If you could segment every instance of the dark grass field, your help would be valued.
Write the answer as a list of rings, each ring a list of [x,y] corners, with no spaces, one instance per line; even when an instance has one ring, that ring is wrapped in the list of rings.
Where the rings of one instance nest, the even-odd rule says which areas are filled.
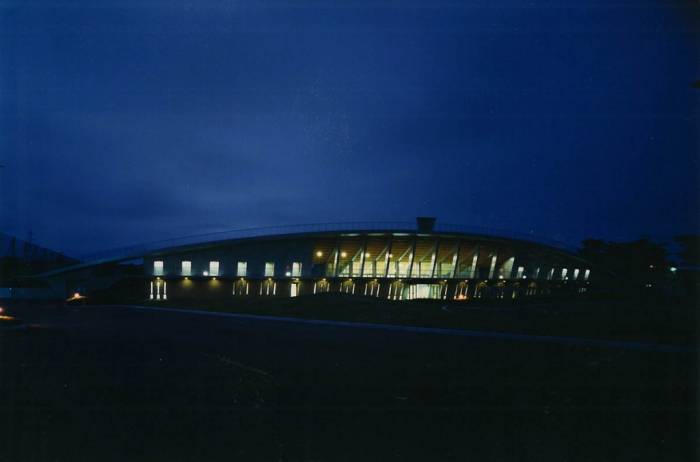
[[[166,461],[235,460],[325,461],[388,460],[473,460],[562,461],[619,460],[688,461],[697,459],[697,355],[413,333],[202,316],[195,314],[144,311],[107,306],[65,307],[59,305],[15,307],[13,311],[25,320],[27,328],[0,330],[1,461],[161,460]]]
[[[345,321],[519,333],[538,335],[571,336],[615,340],[639,341],[677,345],[696,345],[700,308],[697,303],[663,303],[635,300],[540,301],[531,303],[487,302],[458,302],[437,300],[391,301],[369,297],[350,296],[339,294],[323,294],[293,298],[284,298],[194,299],[167,301],[146,301],[139,303],[149,306],[163,306],[237,313]]]

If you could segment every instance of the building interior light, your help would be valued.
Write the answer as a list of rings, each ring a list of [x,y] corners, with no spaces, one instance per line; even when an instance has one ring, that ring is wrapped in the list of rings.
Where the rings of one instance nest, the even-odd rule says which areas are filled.
[[[341,251],[341,257],[345,258],[346,256],[347,258],[347,252],[343,251],[342,253]]]
[[[204,271],[203,274],[204,276],[208,276],[209,275],[208,271]]]
[[[367,253],[366,251],[365,256],[367,258],[371,257],[371,255],[368,251]]]
[[[321,257],[323,256],[323,252],[321,251],[317,251],[316,254],[317,257]]]

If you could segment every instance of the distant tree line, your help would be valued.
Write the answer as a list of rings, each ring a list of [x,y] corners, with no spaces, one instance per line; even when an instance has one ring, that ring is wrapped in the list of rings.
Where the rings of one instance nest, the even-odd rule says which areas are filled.
[[[582,242],[580,253],[581,257],[585,258],[594,263],[601,263],[612,271],[616,270],[637,271],[646,268],[650,265],[658,266],[671,265],[695,266],[700,265],[700,235],[678,235],[673,240],[679,250],[675,252],[670,251],[665,244],[658,243],[645,239],[628,242],[611,242],[598,239],[587,239]]]
[[[596,283],[614,290],[626,290],[629,295],[662,295],[675,294],[681,296],[696,296],[698,292],[698,279],[700,267],[700,235],[683,234],[675,237],[672,243],[664,244],[645,239],[628,242],[611,242],[598,239],[587,239],[582,242],[579,255],[593,264],[598,274]]]

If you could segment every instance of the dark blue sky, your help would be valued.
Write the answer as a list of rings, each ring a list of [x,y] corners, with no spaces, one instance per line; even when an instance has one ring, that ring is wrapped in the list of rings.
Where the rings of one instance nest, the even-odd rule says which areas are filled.
[[[298,1],[173,1],[1,2],[0,7],[0,164],[0,230],[25,237],[30,229],[38,243],[75,254],[149,240],[242,227],[327,221],[410,220],[419,213],[439,216],[439,221],[533,233],[572,243],[589,236],[620,240],[648,236],[662,238],[698,229],[700,213],[698,182],[698,91],[690,85],[699,78],[700,20],[698,2],[637,0],[435,1]]]

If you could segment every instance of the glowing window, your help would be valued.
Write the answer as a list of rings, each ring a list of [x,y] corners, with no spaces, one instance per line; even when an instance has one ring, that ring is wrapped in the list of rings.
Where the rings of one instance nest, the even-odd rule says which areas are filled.
[[[588,281],[590,274],[590,269],[586,269],[584,273],[584,280]]]
[[[494,271],[496,266],[497,257],[498,256],[494,255],[491,260],[488,278],[491,279],[493,279],[494,275]]]
[[[154,275],[163,275],[164,268],[164,264],[163,261],[158,260],[153,262],[153,271]]]
[[[184,276],[190,276],[191,274],[191,261],[182,261],[181,264],[181,274]]]
[[[573,280],[577,280],[578,277],[580,272],[579,269],[574,269],[573,276]]]
[[[265,269],[264,276],[267,277],[273,277],[274,275],[274,266],[275,266],[273,262],[266,262],[265,265]]]
[[[242,277],[246,277],[247,275],[247,262],[243,261],[239,261],[237,264],[237,273],[236,271],[237,276]]]
[[[302,266],[301,262],[293,262],[291,276],[294,277],[300,277],[301,275]]]
[[[517,273],[516,278],[520,279],[523,277],[524,271],[524,267],[521,266],[517,268]]]
[[[562,280],[566,278],[568,271],[568,269],[567,268],[563,268],[561,274],[561,278]]]
[[[472,260],[471,268],[469,273],[469,277],[473,278],[476,277],[476,270],[477,266],[478,254],[475,253]]]
[[[210,261],[209,264],[209,275],[212,276],[218,276],[219,274],[219,262],[217,261]]]
[[[352,271],[352,276],[361,276],[361,273],[362,263],[361,259],[357,259],[351,263]]]

